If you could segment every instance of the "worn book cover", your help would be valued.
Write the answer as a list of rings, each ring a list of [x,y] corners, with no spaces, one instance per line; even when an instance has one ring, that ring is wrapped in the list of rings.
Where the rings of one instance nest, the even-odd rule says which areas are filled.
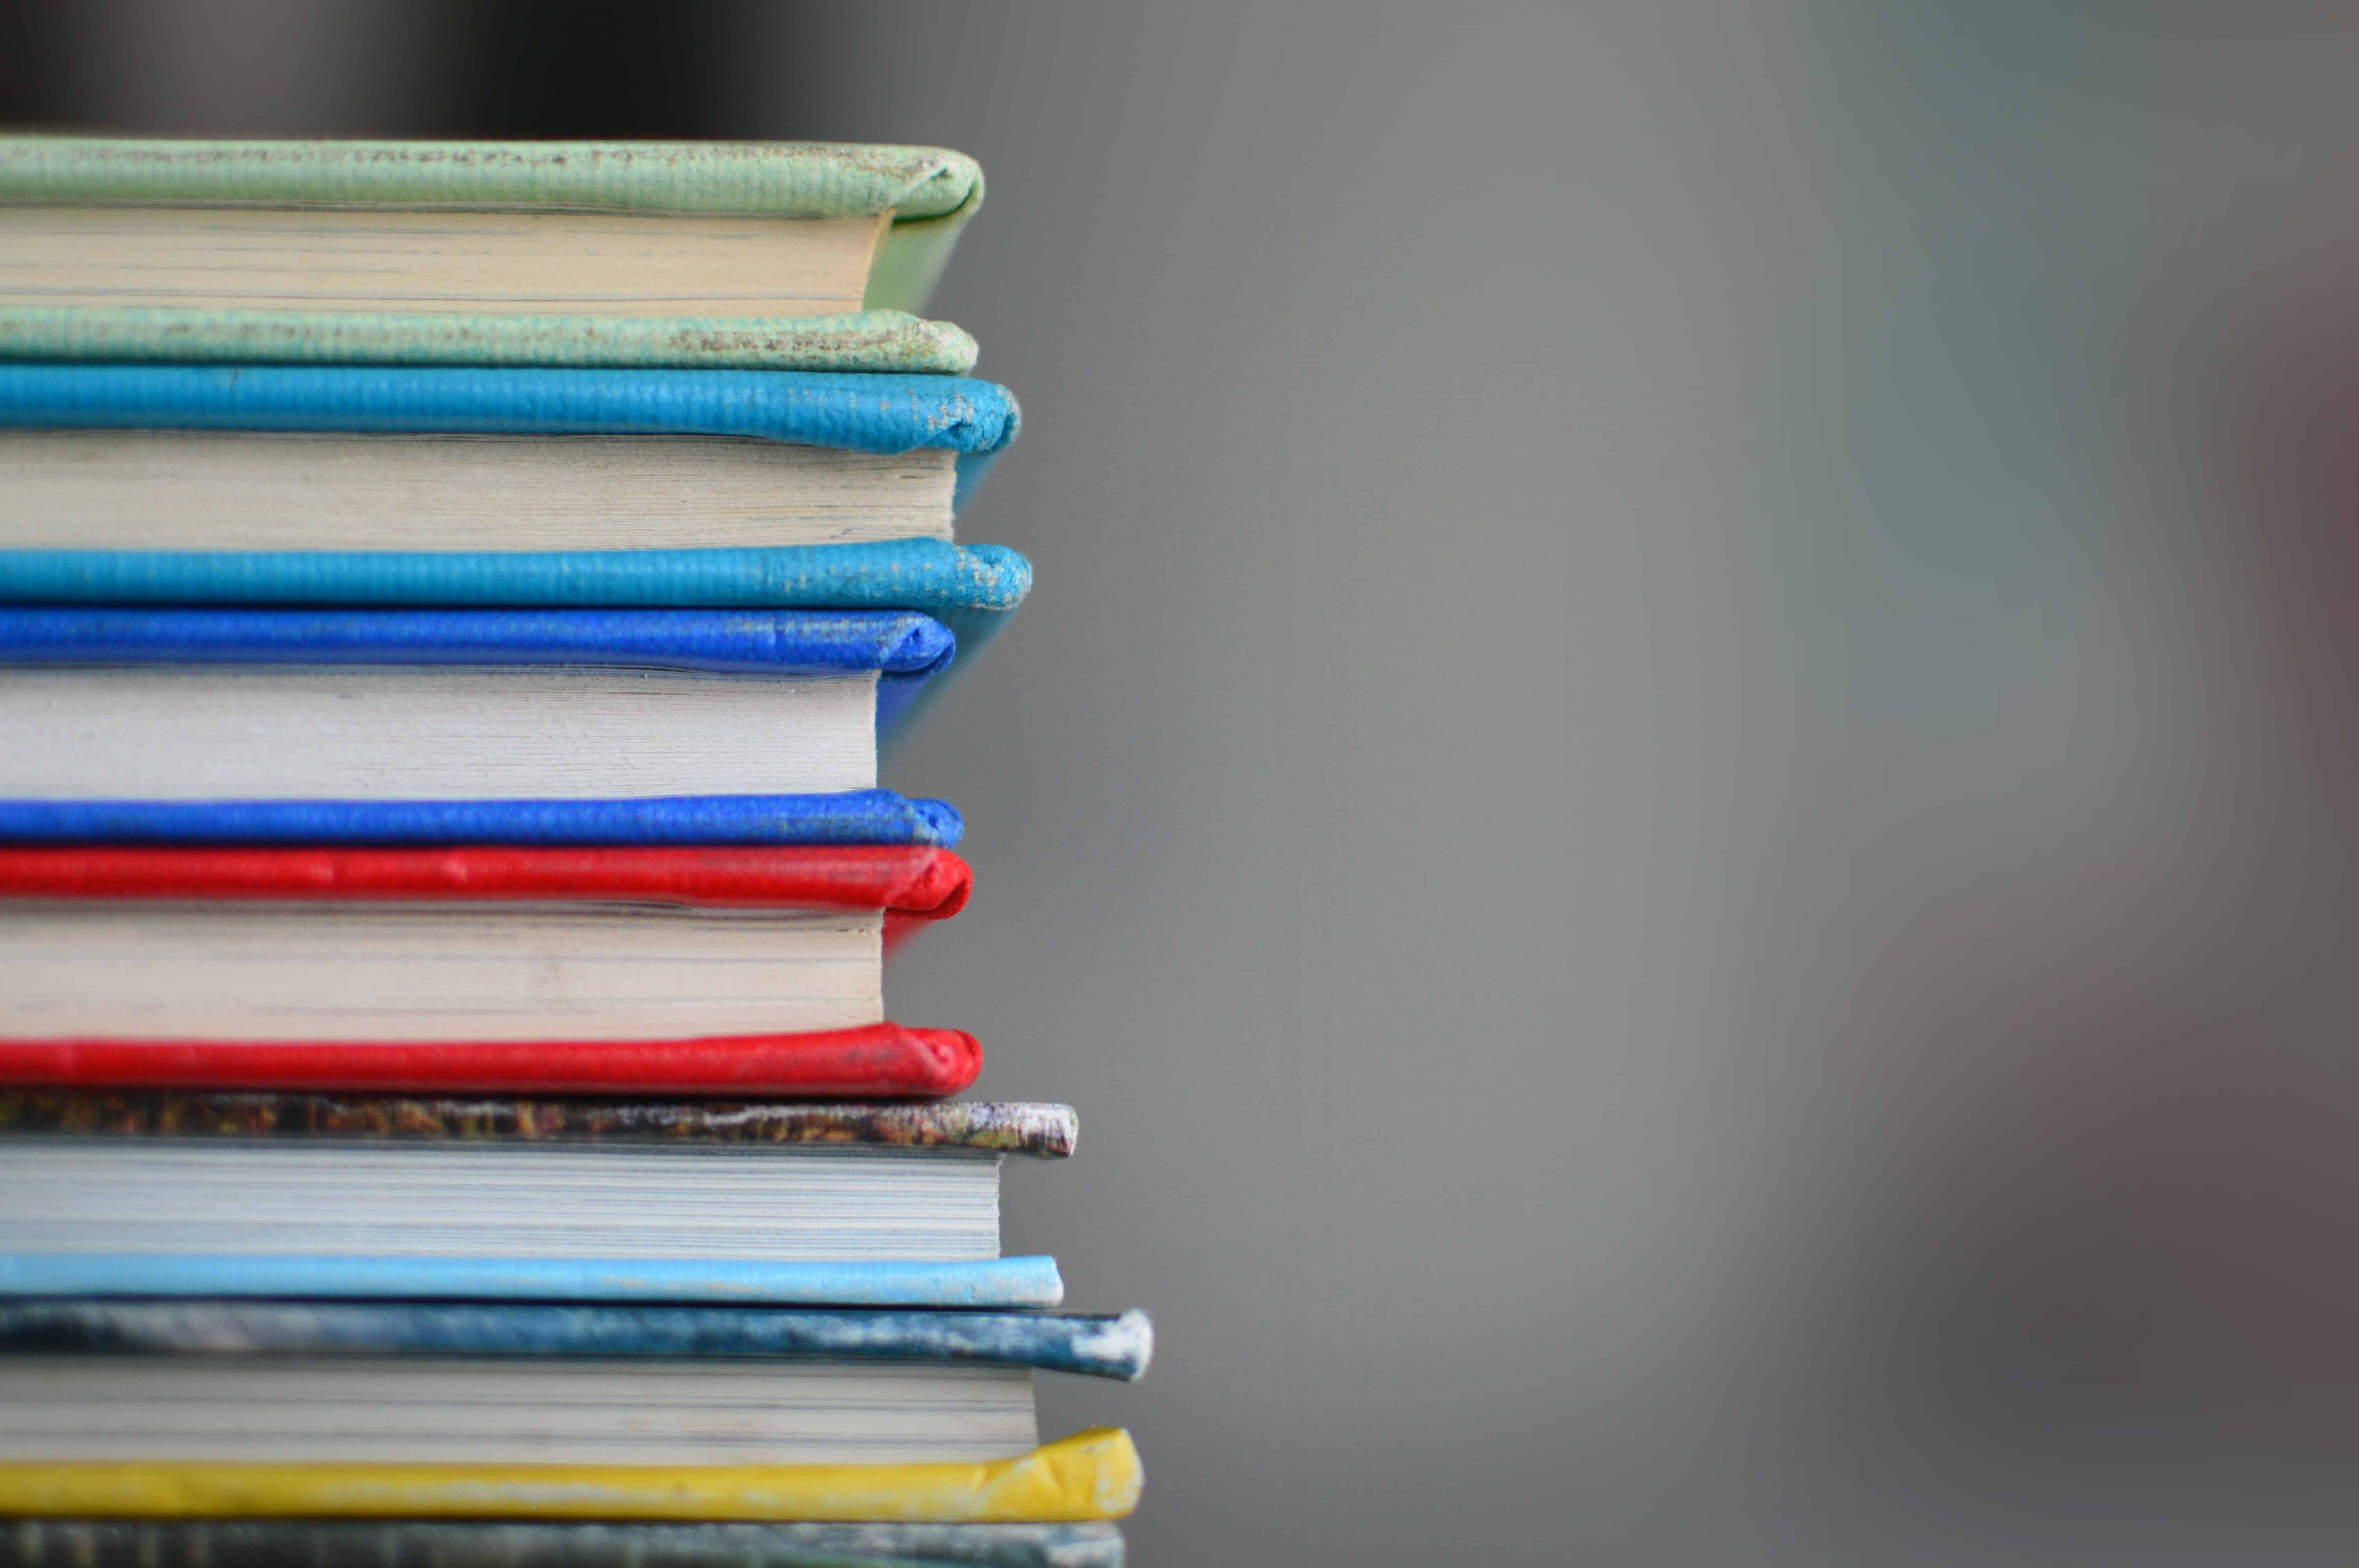
[[[372,1563],[377,1568],[920,1568],[928,1563],[971,1563],[976,1568],[1123,1568],[1123,1532],[1110,1523],[1030,1523],[1027,1526],[941,1526],[927,1523],[524,1523],[520,1520],[274,1519],[21,1519],[0,1530],[0,1562],[19,1568],[321,1568],[321,1563]]]
[[[948,1102],[912,1104],[818,1104],[775,1100],[551,1098],[217,1091],[203,1089],[99,1090],[0,1085],[0,1137],[287,1139],[315,1141],[737,1147],[870,1147],[886,1150],[943,1149],[1061,1159],[1072,1153],[1079,1128],[1071,1106],[1033,1102]]]
[[[814,1310],[522,1303],[206,1301],[36,1300],[0,1301],[0,1354],[282,1357],[359,1357],[595,1358],[690,1357],[941,1362],[1023,1367],[1130,1380],[1142,1376],[1152,1356],[1152,1325],[1144,1312],[1117,1314]]]
[[[1045,1524],[538,1522],[445,1520],[90,1519],[25,1519],[0,1531],[0,1562],[19,1568],[320,1568],[322,1563],[368,1563],[378,1568],[910,1568],[911,1564],[966,1564],[980,1568],[1125,1568],[1125,1542],[1116,1526],[1102,1522]]]

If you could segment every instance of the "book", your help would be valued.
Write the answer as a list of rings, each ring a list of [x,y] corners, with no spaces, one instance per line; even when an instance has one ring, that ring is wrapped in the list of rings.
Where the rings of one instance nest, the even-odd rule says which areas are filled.
[[[73,550],[351,551],[399,547],[424,553],[746,547],[952,536],[953,513],[1018,432],[1019,413],[1006,389],[969,378],[727,371],[474,369],[424,367],[34,363],[0,363],[0,462],[12,480],[0,500],[0,548]]]
[[[381,1568],[909,1568],[910,1564],[973,1564],[984,1568],[1125,1568],[1125,1543],[1117,1526],[1102,1522],[1049,1524],[527,1522],[468,1520],[65,1519],[33,1518],[0,1530],[0,1563],[15,1568],[210,1568],[231,1563],[245,1568],[319,1568],[319,1564],[366,1562]]]
[[[952,656],[954,639],[940,623],[912,612],[627,611],[329,611],[0,606],[0,728],[14,742],[0,752],[0,798],[21,800],[409,800],[667,797],[864,790],[875,787],[876,734]]]
[[[708,1102],[495,1101],[254,1095],[101,1094],[5,1087],[0,1097],[0,1296],[256,1297],[799,1303],[977,1308],[1056,1306],[1063,1291],[1051,1259],[999,1257],[998,1164],[1007,1152],[1060,1159],[1073,1146],[1070,1108],[1029,1105],[823,1106]]]
[[[1072,1521],[1120,1519],[1135,1508],[1143,1479],[1136,1447],[1125,1431],[1088,1429],[1016,1457],[986,1461],[870,1465],[621,1465],[74,1461],[0,1461],[0,1514],[133,1518],[410,1518],[998,1522]]]
[[[956,328],[916,319],[984,187],[973,161],[946,149],[821,144],[278,142],[19,136],[0,140],[0,353],[20,358],[745,366],[963,373],[974,360],[974,341]]]
[[[474,845],[434,849],[0,845],[0,1074],[31,1082],[60,1044],[114,1042],[116,1055],[136,1055],[138,1041],[225,1043],[221,1055],[255,1042],[311,1046],[328,1072],[352,1072],[334,1046],[441,1044],[461,1066],[471,1045],[527,1043],[553,1057],[594,1042],[646,1043],[849,1030],[884,1023],[881,968],[887,936],[956,913],[968,896],[967,863],[945,849],[896,846],[564,849]],[[945,1065],[962,1069],[975,1052],[958,1036]],[[12,1062],[12,1044],[38,1044]]]
[[[887,1463],[1010,1458],[1038,1446],[1032,1373],[1055,1368],[1135,1379],[1146,1367],[1152,1330],[1143,1314],[1088,1317],[1035,1314],[359,1303],[27,1301],[0,1303],[0,1460],[189,1460],[646,1465]]]

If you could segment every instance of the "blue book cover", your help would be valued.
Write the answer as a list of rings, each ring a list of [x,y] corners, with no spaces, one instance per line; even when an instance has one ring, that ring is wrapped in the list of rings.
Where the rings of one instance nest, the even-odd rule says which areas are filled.
[[[963,1262],[885,1261],[794,1262],[755,1260],[340,1256],[0,1251],[0,1296],[201,1297],[792,1304],[967,1309],[1040,1309],[1060,1304],[1063,1287],[1053,1258],[1022,1257]]]
[[[915,845],[954,848],[962,837],[962,820],[947,802],[867,789],[825,795],[470,801],[96,801],[0,799],[0,842],[104,842],[125,844],[297,844],[332,846],[421,846],[475,843],[582,847],[643,845]]]
[[[1143,1375],[1152,1356],[1152,1325],[1144,1313],[1091,1314],[598,1305],[522,1303],[196,1301],[25,1299],[0,1302],[0,1355],[82,1353],[115,1355],[689,1357],[919,1360],[1023,1366],[1130,1380]]]
[[[0,605],[0,665],[588,665],[792,678],[876,675],[876,727],[881,737],[905,718],[920,688],[951,663],[956,641],[940,623],[917,612],[630,610],[324,610]],[[0,838],[265,842],[300,837],[316,843],[450,842],[484,832],[509,843],[952,843],[956,816],[937,803],[910,804],[875,790],[836,796],[700,796],[667,801],[350,802],[106,802],[0,800]]]
[[[0,664],[428,665],[587,665],[805,678],[875,674],[878,730],[886,734],[908,709],[923,683],[951,665],[956,639],[942,624],[916,612],[683,610],[275,609],[0,605]]]
[[[678,549],[477,554],[0,550],[0,603],[154,605],[608,607],[730,610],[914,611],[947,628],[969,663],[1027,597],[1033,576],[1026,557],[1004,546],[912,540],[746,549]],[[938,679],[908,693],[896,716],[914,712],[935,698],[943,683]]]
[[[1017,433],[1021,416],[1012,395],[994,384],[960,376],[730,370],[510,368],[350,365],[0,362],[0,427],[95,429],[219,429],[288,432],[724,436],[890,454],[931,448],[955,453],[961,503]]]

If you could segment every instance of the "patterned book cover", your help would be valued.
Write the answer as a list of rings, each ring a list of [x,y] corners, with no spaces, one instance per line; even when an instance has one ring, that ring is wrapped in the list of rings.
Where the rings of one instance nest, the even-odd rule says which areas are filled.
[[[1021,1366],[1129,1380],[1142,1376],[1152,1357],[1152,1325],[1144,1313],[1096,1314],[811,1310],[519,1303],[202,1301],[46,1300],[0,1301],[0,1354],[214,1357],[686,1357],[897,1360]]]
[[[908,1568],[909,1564],[971,1565],[974,1568],[1125,1568],[1124,1540],[1113,1524],[719,1523],[698,1524],[436,1520],[127,1520],[24,1519],[0,1525],[0,1563],[17,1568],[318,1568],[323,1564],[366,1563],[375,1568]]]
[[[965,1150],[1060,1160],[1073,1152],[1078,1119],[1071,1106],[1027,1102],[941,1102],[893,1104],[805,1104],[754,1101],[417,1097],[169,1090],[108,1092],[65,1088],[0,1087],[0,1137],[196,1138],[735,1146],[805,1146]]]

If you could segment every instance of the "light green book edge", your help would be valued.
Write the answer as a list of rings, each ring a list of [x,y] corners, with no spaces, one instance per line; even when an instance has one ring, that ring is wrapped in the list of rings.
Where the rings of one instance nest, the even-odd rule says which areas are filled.
[[[874,261],[862,312],[849,317],[744,319],[574,318],[0,308],[0,355],[32,358],[518,364],[560,366],[753,368],[964,373],[975,364],[975,341],[957,327],[917,319],[984,192],[981,168],[962,154],[933,147],[809,143],[231,141],[0,136],[0,203],[57,202],[625,211],[806,218],[896,214]]]

